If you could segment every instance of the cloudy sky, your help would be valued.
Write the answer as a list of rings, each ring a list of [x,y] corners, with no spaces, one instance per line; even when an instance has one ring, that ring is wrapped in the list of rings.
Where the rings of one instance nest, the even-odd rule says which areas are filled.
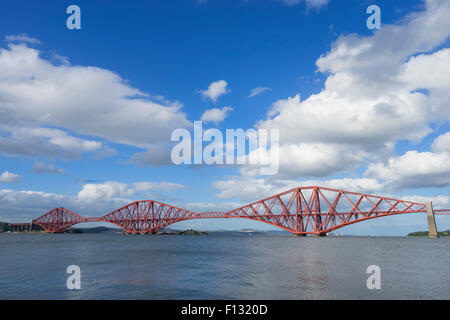
[[[297,186],[318,185],[420,201],[432,201],[435,207],[450,207],[450,2],[446,0],[371,1],[343,0],[237,0],[134,1],[123,5],[98,1],[76,1],[81,9],[81,30],[67,30],[66,23],[68,1],[28,1],[18,0],[2,3],[0,13],[0,221],[28,221],[55,207],[63,206],[84,216],[100,216],[133,200],[153,199],[196,211],[228,210]],[[262,176],[250,166],[175,165],[170,161],[171,133],[178,128],[191,129],[196,120],[202,120],[205,128],[232,129],[280,129],[280,167],[277,175]],[[399,235],[427,228],[425,217],[405,215],[372,220],[340,229],[344,234]],[[272,228],[267,225],[241,220],[198,221],[181,222],[176,226],[204,229]],[[368,30],[366,7],[376,3],[381,9],[381,30]],[[438,217],[438,228],[450,229],[449,217]]]

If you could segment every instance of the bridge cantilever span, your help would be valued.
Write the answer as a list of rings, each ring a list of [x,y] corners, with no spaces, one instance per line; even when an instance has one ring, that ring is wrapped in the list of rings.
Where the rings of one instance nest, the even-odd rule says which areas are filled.
[[[291,189],[287,191],[228,212],[230,216],[257,220],[277,226],[296,235],[324,235],[339,228],[358,222],[384,216],[400,214],[426,212],[426,204],[371,195],[317,186],[311,186]]]
[[[83,217],[64,208],[60,207],[61,208],[55,208],[51,210],[43,215],[32,221],[33,224],[39,225],[44,228],[45,231],[52,233],[63,232],[73,225],[82,222],[86,222],[86,218]]]
[[[147,201],[136,201],[103,216],[100,220],[112,223],[118,226],[128,233],[155,233],[167,226],[186,219],[198,218],[199,214],[156,201],[149,200]]]
[[[329,188],[314,186],[295,188],[226,212],[207,212],[197,213],[153,200],[136,201],[129,204],[100,217],[85,218],[63,208],[55,208],[32,222],[40,225],[48,232],[62,232],[73,225],[83,222],[108,222],[116,225],[128,233],[154,233],[176,222],[193,219],[220,218],[242,218],[267,223],[278,227],[297,235],[322,235],[348,225],[375,218],[399,214],[427,212],[427,204]],[[450,208],[433,211],[437,214],[450,214]]]

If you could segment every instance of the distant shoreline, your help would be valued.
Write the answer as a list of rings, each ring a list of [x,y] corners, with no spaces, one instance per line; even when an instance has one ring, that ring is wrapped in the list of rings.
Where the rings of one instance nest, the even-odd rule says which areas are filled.
[[[290,235],[289,232],[282,230],[256,230],[252,229],[232,230],[197,231],[192,229],[182,230],[167,228],[156,233],[155,235],[230,235],[249,236],[256,235]],[[120,234],[124,233],[122,229],[99,226],[101,227],[81,228],[69,228],[63,233],[70,234],[90,234],[109,233]],[[348,235],[333,233],[328,234],[329,237],[406,237],[428,237],[428,231],[417,231],[409,233],[406,235],[391,236],[373,235]],[[40,226],[34,225],[31,231],[27,230],[21,231],[14,231],[9,228],[9,223],[4,222],[0,222],[0,233],[12,233],[17,234],[21,233],[40,234],[47,233]],[[438,232],[440,237],[450,237],[450,230]]]
[[[408,234],[407,236],[412,237],[428,237],[428,231],[416,231],[418,232],[413,232]],[[442,237],[450,237],[450,230],[448,230],[444,231],[438,232],[439,236]]]

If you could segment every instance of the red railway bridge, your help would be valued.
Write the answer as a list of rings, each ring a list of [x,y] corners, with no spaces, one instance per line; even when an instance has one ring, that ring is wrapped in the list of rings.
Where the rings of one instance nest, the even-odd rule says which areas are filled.
[[[153,200],[136,201],[100,217],[85,218],[64,208],[55,208],[31,222],[40,226],[50,233],[57,233],[64,232],[73,225],[84,222],[109,222],[119,227],[127,233],[136,233],[140,234],[155,233],[164,228],[177,222],[194,219],[229,218],[240,218],[258,221],[273,225],[299,236],[308,235],[321,236],[348,225],[371,219],[400,214],[427,213],[430,233],[430,237],[437,237],[437,232],[433,214],[450,214],[450,209],[440,210],[433,210],[431,203],[419,203],[385,197],[316,186],[298,187],[226,212],[209,212],[197,213]]]

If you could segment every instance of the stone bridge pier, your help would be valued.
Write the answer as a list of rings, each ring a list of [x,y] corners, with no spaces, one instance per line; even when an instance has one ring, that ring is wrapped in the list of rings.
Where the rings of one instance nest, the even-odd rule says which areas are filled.
[[[428,237],[434,239],[439,238],[439,234],[438,233],[436,224],[435,219],[433,208],[432,206],[432,202],[428,202],[427,205],[427,211],[428,229],[429,227],[428,233]]]

